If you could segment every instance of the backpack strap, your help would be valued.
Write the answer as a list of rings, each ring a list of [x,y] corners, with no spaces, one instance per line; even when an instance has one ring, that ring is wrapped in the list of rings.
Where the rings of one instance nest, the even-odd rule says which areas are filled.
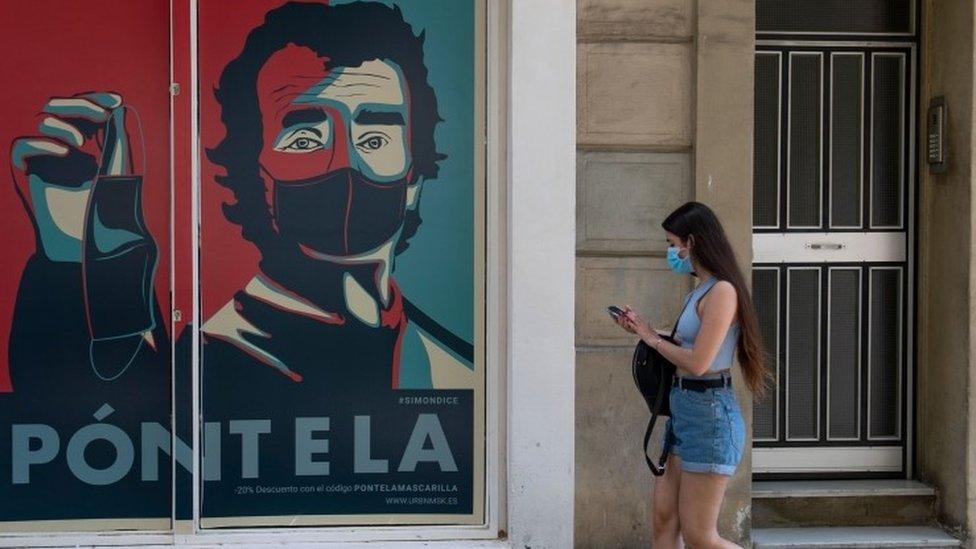
[[[664,390],[659,390],[655,402],[654,410],[646,428],[642,448],[645,460],[649,468],[654,476],[662,476],[665,471],[665,466],[669,452],[668,444],[664,444],[664,448],[658,462],[656,465],[646,451],[649,444],[653,429],[659,414],[657,412],[660,408]]]
[[[670,341],[673,342],[677,331],[678,326],[683,315],[689,304],[692,300],[693,292],[691,292],[685,296],[685,299],[681,309],[673,325],[669,338]]]
[[[694,300],[695,304],[694,303],[696,315],[698,311],[698,306],[701,300],[716,286],[719,281],[717,278],[713,277],[708,281],[704,283],[708,285],[704,289],[699,296]]]

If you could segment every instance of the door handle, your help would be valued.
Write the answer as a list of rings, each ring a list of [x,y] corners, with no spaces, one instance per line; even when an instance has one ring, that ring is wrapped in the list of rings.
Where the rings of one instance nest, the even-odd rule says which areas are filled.
[[[845,244],[824,242],[822,243],[808,243],[805,247],[810,249],[819,250],[840,250],[845,248],[847,246]]]

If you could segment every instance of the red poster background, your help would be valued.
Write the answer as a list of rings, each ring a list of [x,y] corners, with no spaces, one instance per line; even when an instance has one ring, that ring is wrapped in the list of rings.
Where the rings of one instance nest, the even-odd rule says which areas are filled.
[[[234,293],[243,287],[256,272],[259,253],[253,245],[242,238],[240,228],[228,222],[221,209],[223,203],[233,202],[233,193],[214,182],[214,176],[224,171],[206,160],[205,151],[201,151],[201,274],[201,317],[204,321],[231,299]],[[283,4],[284,0],[253,0],[235,3],[233,9],[228,9],[227,2],[220,0],[198,0],[198,50],[200,98],[200,126],[201,148],[215,147],[226,134],[220,119],[220,109],[213,92],[217,88],[221,72],[227,63],[240,53],[250,30],[260,25],[268,11]]]
[[[38,135],[39,114],[48,98],[102,90],[118,92],[140,113],[146,142],[143,206],[149,228],[159,247],[159,262],[156,275],[156,294],[163,312],[169,309],[170,246],[169,241],[169,0],[140,0],[135,2],[112,0],[86,0],[82,2],[68,2],[61,0],[32,0],[28,2],[4,2],[0,8],[0,52],[0,73],[6,83],[0,101],[0,143],[2,147],[0,195],[0,232],[3,236],[4,268],[0,270],[0,392],[11,391],[8,364],[8,336],[22,268],[36,246],[31,224],[16,193],[10,170],[9,146],[16,137]],[[158,319],[168,326],[168,319]]]

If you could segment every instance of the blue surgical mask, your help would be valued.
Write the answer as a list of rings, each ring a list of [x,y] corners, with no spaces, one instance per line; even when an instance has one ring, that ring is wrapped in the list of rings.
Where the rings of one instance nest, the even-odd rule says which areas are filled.
[[[675,272],[679,274],[691,274],[693,271],[693,267],[689,253],[687,257],[682,258],[679,253],[679,248],[670,245],[667,250],[667,261],[670,268]]]

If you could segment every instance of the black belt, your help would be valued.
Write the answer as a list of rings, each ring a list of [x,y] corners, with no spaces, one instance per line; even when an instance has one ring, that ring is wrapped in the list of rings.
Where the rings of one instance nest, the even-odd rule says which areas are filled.
[[[731,374],[727,371],[722,373],[722,378],[706,379],[688,379],[678,376],[674,376],[673,386],[691,390],[699,392],[703,392],[707,389],[712,388],[723,388],[732,386]]]

